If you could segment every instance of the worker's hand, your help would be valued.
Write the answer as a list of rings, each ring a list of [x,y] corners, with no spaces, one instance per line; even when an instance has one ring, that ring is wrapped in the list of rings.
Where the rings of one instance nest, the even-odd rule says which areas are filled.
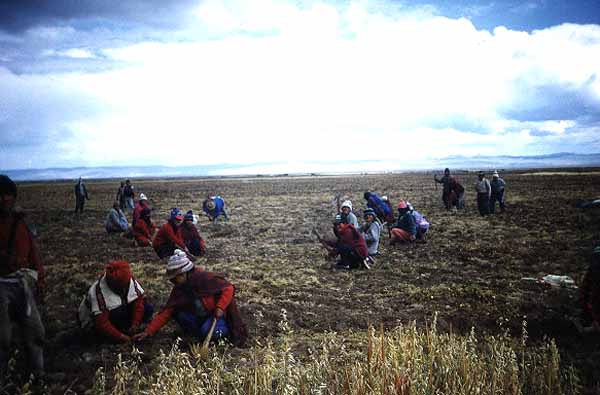
[[[217,307],[214,311],[214,317],[217,319],[221,318],[223,316],[224,312],[222,309],[218,308]]]
[[[132,340],[136,342],[142,341],[148,337],[150,335],[146,332],[144,331],[137,334],[132,337]]]

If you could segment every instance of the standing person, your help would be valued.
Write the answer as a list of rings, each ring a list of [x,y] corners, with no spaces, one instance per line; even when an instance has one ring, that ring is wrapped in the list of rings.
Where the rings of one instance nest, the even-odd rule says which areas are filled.
[[[200,256],[204,255],[206,251],[206,247],[205,242],[201,236],[194,222],[195,218],[192,210],[189,210],[184,217],[184,221],[182,225],[182,234],[184,242],[190,253],[195,256]]]
[[[147,303],[144,297],[144,290],[132,274],[131,268],[128,262],[121,260],[110,262],[106,267],[104,274],[92,284],[80,305],[78,317],[81,326],[85,329],[93,327],[97,333],[113,342],[128,342],[132,340],[132,336],[138,332],[141,324],[150,320],[153,312],[153,307]]]
[[[377,216],[382,223],[393,223],[394,219],[394,215],[388,204],[383,201],[381,197],[375,193],[367,191],[363,195],[365,200],[367,200],[367,207],[368,207],[374,210]]]
[[[124,213],[120,208],[118,202],[114,202],[105,222],[105,228],[108,233],[128,233],[129,229],[129,224],[127,219]]]
[[[225,209],[225,203],[223,198],[219,196],[208,196],[204,201],[202,206],[203,210],[213,224],[216,224],[217,220],[219,216],[223,215],[226,220],[228,219],[227,213]]]
[[[373,257],[374,256],[378,255],[378,249],[380,238],[381,231],[382,227],[373,209],[369,208],[363,211],[365,222],[360,229],[361,233],[362,233],[366,243],[368,250],[369,256]]]
[[[165,306],[160,313],[156,315],[144,331],[134,336],[134,340],[140,341],[156,333],[173,317],[186,334],[202,339],[207,337],[213,319],[217,321],[211,340],[226,338],[235,346],[242,346],[247,339],[247,329],[238,310],[235,295],[235,287],[220,274],[207,272],[195,267],[184,251],[176,250],[167,263],[166,275],[173,284],[172,290]]]
[[[405,242],[411,243],[416,240],[417,232],[417,224],[409,206],[404,200],[401,200],[398,205],[398,212],[399,216],[396,224],[391,230],[392,235],[391,244],[394,244],[398,242],[404,243]]]
[[[145,208],[140,212],[140,217],[136,223],[133,227],[133,235],[136,242],[138,246],[142,247],[151,246],[154,238],[156,234],[157,230],[151,219],[151,209]]]
[[[342,212],[342,217],[344,218],[346,223],[348,223],[352,225],[357,229],[359,229],[358,221],[355,215],[352,211],[352,202],[349,200],[345,200],[342,204],[340,208],[341,214]]]
[[[443,203],[447,210],[449,210],[453,207],[460,209],[464,208],[464,187],[457,181],[455,177],[451,176],[449,168],[445,168],[443,177],[439,179],[437,177],[434,173],[434,181],[443,185],[442,196]]]
[[[74,190],[76,201],[75,213],[78,215],[82,213],[84,209],[85,199],[89,200],[89,198],[86,187],[82,180],[82,177],[79,177],[78,181],[75,185]]]
[[[123,195],[125,200],[125,204],[128,211],[133,211],[135,206],[134,205],[134,187],[131,183],[129,179],[125,181],[125,187],[124,185]]]
[[[495,212],[495,206],[497,201],[499,204],[501,214],[505,212],[505,204],[504,197],[505,185],[505,181],[501,178],[499,176],[498,172],[495,170],[492,176],[491,187],[490,211],[493,215]]]
[[[115,201],[119,202],[119,205],[120,209],[124,211],[126,207],[125,204],[125,198],[124,194],[125,182],[121,181],[120,186],[117,192],[116,196]]]
[[[143,209],[151,209],[150,205],[146,196],[144,193],[140,193],[138,202],[137,202],[133,211],[132,226],[135,226],[137,220],[138,220]]]
[[[475,187],[477,194],[477,204],[480,215],[484,216],[489,214],[489,208],[491,192],[491,186],[489,181],[485,178],[485,174],[482,170],[478,174],[478,180],[475,185]]]
[[[336,268],[347,269],[352,269],[362,267],[370,269],[370,262],[368,259],[369,253],[367,245],[362,233],[358,231],[355,227],[345,222],[341,214],[338,213],[333,223],[333,231],[336,237],[336,240],[325,240],[313,229],[319,241],[328,252],[329,258],[334,258],[339,255],[340,259],[336,264]]]
[[[17,196],[17,186],[7,175],[0,175],[0,379],[5,377],[12,339],[13,326],[17,325],[28,357],[28,368],[34,376],[41,377],[44,373],[43,345],[45,340],[45,329],[38,308],[38,303],[42,303],[44,287],[44,269],[35,240],[24,219],[25,215],[15,209],[15,203]]]
[[[178,249],[182,250],[189,254],[189,251],[186,246],[184,241],[181,227],[184,219],[184,216],[178,208],[173,208],[170,213],[170,216],[168,221],[160,227],[154,238],[152,245],[157,254],[160,258],[164,258],[172,256],[175,250]]]

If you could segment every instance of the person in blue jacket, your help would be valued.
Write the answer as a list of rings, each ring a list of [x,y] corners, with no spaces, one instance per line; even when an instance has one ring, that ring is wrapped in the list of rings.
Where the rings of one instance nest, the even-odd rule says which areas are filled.
[[[225,208],[225,203],[222,197],[218,196],[208,196],[206,200],[204,200],[202,208],[206,215],[208,216],[209,220],[216,224],[217,218],[222,215],[227,221],[228,217]]]

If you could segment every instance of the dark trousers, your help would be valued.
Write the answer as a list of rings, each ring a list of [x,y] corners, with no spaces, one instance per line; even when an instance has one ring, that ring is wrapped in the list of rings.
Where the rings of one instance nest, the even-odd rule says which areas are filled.
[[[160,258],[166,258],[172,256],[176,247],[173,243],[167,243],[160,246],[154,247],[155,251],[159,257]]]
[[[478,193],[477,198],[478,209],[481,216],[484,216],[489,214],[489,207],[490,199],[488,194],[486,193]]]
[[[205,252],[203,248],[202,249],[202,244],[200,239],[192,239],[187,241],[186,240],[186,245],[191,254],[195,256],[202,256]]]
[[[75,211],[76,213],[80,213],[83,212],[84,208],[85,200],[85,196],[76,195],[76,204]]]
[[[504,190],[500,190],[502,191],[492,192],[490,200],[490,213],[495,213],[495,209],[496,203],[497,201],[499,204],[500,212],[504,212],[505,210],[504,195]]]
[[[174,315],[175,320],[186,334],[199,338],[204,339],[207,335],[211,325],[213,317],[212,316],[204,317],[199,317],[198,315],[188,312],[179,312]],[[223,316],[217,322],[211,340],[216,340],[229,335],[229,328]]]
[[[36,304],[32,303],[29,307],[32,309],[28,312],[27,310],[25,290],[21,283],[0,283],[0,378],[3,377],[7,365],[13,338],[13,329],[18,329],[21,338],[23,342],[28,359],[31,372],[37,375],[43,374],[44,368],[43,346],[45,341],[45,330]]]

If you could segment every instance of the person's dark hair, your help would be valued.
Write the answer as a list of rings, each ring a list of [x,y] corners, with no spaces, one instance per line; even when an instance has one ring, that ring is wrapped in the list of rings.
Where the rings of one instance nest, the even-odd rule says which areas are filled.
[[[370,198],[371,194],[370,192],[366,191],[363,196],[364,196],[364,199],[368,200]]]
[[[5,194],[9,194],[15,197],[17,196],[17,188],[15,183],[6,175],[0,175],[0,194],[4,195]]]

